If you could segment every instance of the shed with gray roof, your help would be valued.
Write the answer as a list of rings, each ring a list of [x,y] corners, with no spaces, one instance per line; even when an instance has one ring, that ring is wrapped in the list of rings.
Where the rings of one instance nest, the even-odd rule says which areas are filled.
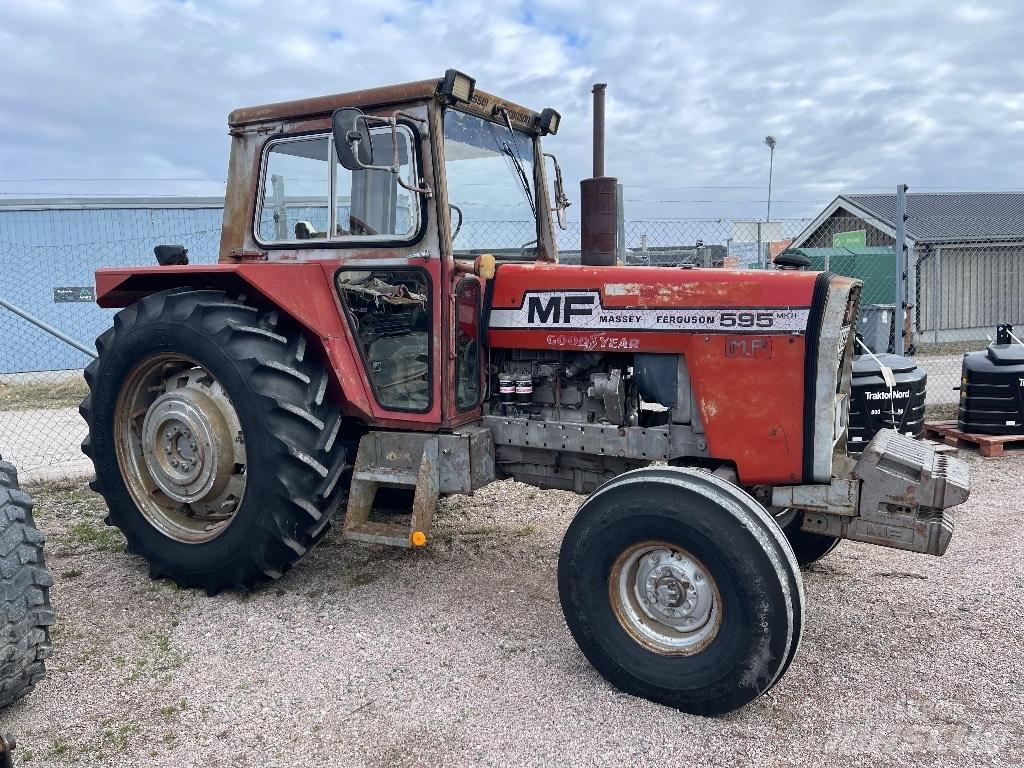
[[[911,321],[915,337],[922,342],[941,342],[985,339],[998,323],[1024,324],[1024,192],[959,192],[951,193],[907,193],[906,245],[908,252],[907,301],[911,308]],[[895,245],[896,195],[892,194],[847,194],[836,197],[795,239],[791,247],[830,247],[834,245],[891,246]]]

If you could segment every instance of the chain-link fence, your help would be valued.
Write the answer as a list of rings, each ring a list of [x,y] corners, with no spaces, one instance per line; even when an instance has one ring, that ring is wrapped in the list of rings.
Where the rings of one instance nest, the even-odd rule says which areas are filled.
[[[624,223],[623,260],[629,265],[755,269],[770,269],[783,251],[789,259],[805,259],[811,268],[857,277],[864,283],[858,329],[863,344],[876,353],[895,350],[898,333],[902,333],[905,352],[928,373],[929,415],[954,418],[963,352],[985,348],[998,323],[1024,324],[1024,238],[993,237],[991,222],[943,222],[961,236],[944,240],[917,236],[908,242],[903,319],[897,318],[896,269],[891,222],[864,217],[833,216],[823,220],[797,219],[767,222],[726,219],[635,220]],[[0,311],[0,451],[34,477],[56,477],[90,471],[78,448],[85,431],[76,407],[86,391],[81,372],[89,356],[40,328],[47,325],[92,349],[94,340],[112,321],[113,312],[94,305],[93,271],[99,267],[153,263],[153,246],[164,242],[185,244],[192,263],[215,262],[219,242],[221,209],[208,207],[195,209],[149,209],[0,211],[0,265],[4,275]],[[454,245],[474,251],[491,248],[506,256],[529,255],[536,235],[533,222],[468,222]],[[579,263],[580,223],[571,221],[566,230],[556,230],[561,262]],[[935,223],[910,221],[907,232],[938,231]]]
[[[95,305],[94,270],[104,266],[125,266],[153,263],[153,246],[169,242],[185,244],[192,262],[215,262],[220,238],[220,209],[190,209],[87,209],[0,211],[0,270],[4,276],[0,296],[0,348],[0,454],[17,465],[22,474],[31,479],[54,479],[91,472],[91,466],[79,450],[86,431],[77,409],[86,392],[82,371],[90,357],[42,328],[48,327],[93,350],[95,338],[111,325],[114,310],[104,310]]]

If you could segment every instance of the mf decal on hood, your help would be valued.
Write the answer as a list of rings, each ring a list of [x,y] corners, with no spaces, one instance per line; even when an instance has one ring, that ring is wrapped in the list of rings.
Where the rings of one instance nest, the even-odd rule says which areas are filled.
[[[743,333],[801,332],[807,329],[809,307],[750,308],[746,307],[682,308],[665,307],[651,308],[607,308],[602,305],[599,291],[532,291],[525,294],[523,304],[517,308],[492,308],[489,319],[489,329],[565,328],[595,330],[685,331]]]

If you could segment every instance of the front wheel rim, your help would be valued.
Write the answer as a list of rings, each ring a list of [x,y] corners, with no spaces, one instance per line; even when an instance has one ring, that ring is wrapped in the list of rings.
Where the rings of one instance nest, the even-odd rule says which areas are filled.
[[[722,603],[717,583],[703,563],[687,550],[664,541],[650,540],[633,545],[620,554],[613,564],[609,577],[609,596],[613,611],[621,626],[640,644],[661,655],[693,655],[707,647],[717,635],[722,620]]]
[[[209,370],[189,358],[180,355],[164,354],[143,359],[128,375],[116,401],[114,431],[118,464],[128,490],[144,518],[163,534],[181,543],[198,544],[217,538],[231,523],[242,500],[246,483],[246,450],[238,415],[223,386]]]

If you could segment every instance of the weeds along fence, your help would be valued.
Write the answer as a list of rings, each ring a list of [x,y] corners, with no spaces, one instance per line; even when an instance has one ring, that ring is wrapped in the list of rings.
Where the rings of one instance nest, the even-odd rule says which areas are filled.
[[[729,219],[659,219],[626,221],[621,242],[621,259],[627,264],[676,269],[693,267],[771,270],[782,251],[798,251],[814,268],[851,276],[864,281],[858,331],[874,352],[891,351],[901,331],[905,349],[929,375],[928,402],[932,415],[954,416],[962,353],[987,346],[997,323],[1024,324],[1024,238],[993,237],[993,223],[968,220],[956,223],[962,236],[941,241],[919,237],[908,241],[903,320],[898,319],[894,241],[887,223],[859,217],[833,217],[823,222],[803,219],[764,222]],[[114,312],[95,305],[93,274],[98,267],[152,264],[154,245],[177,242],[187,247],[192,263],[215,262],[220,241],[220,207],[175,208],[171,205],[149,208],[0,210],[0,268],[5,276],[0,293],[0,311],[0,453],[19,464],[28,477],[41,479],[88,474],[92,469],[79,447],[86,431],[76,409],[86,390],[81,373],[90,356],[24,318],[25,314],[91,350],[96,337],[111,325]],[[466,222],[455,243],[457,249],[492,250],[511,255],[528,254],[536,236],[531,222],[511,221]],[[579,263],[580,223],[571,221],[567,229],[556,231],[561,262]]]

